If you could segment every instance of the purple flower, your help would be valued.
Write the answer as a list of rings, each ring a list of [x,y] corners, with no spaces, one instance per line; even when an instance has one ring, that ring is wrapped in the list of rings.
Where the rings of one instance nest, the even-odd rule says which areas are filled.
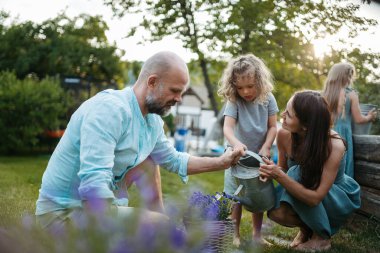
[[[189,205],[188,216],[195,217],[206,220],[226,220],[231,212],[232,201],[226,198],[222,194],[218,193],[222,198],[217,198],[211,195],[205,195],[200,192],[193,192],[188,201]]]
[[[182,230],[178,229],[174,225],[170,231],[170,237],[171,245],[172,245],[174,249],[180,249],[184,247],[186,242],[186,233]]]
[[[135,252],[136,249],[132,246],[134,246],[134,244],[124,238],[122,239],[121,239],[114,244],[109,252],[110,253],[131,253]]]
[[[28,229],[26,230],[31,230],[35,222],[34,221],[34,217],[33,217],[30,215],[26,215],[22,217],[22,224],[23,228]]]

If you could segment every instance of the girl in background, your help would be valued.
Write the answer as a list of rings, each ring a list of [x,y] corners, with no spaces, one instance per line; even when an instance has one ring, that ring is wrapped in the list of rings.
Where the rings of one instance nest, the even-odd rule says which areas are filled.
[[[373,109],[365,116],[361,114],[358,95],[352,88],[353,81],[355,80],[355,67],[350,63],[339,63],[333,65],[329,72],[324,86],[323,95],[329,104],[333,119],[334,129],[342,138],[346,140],[347,146],[345,173],[353,178],[354,174],[353,143],[351,123],[353,118],[354,123],[362,124],[376,119],[377,112]],[[343,108],[338,106],[342,88],[343,89],[346,102]]]
[[[237,149],[243,152],[247,149],[270,158],[270,150],[276,135],[277,130],[276,126],[278,109],[276,101],[272,93],[273,87],[272,75],[261,59],[258,58],[252,54],[248,54],[232,59],[224,71],[221,81],[221,86],[217,93],[227,101],[225,106],[223,131],[226,139],[233,149]],[[261,244],[270,244],[261,237],[261,230],[263,219],[263,212],[258,213],[252,213],[253,229],[253,240]],[[235,222],[234,246],[240,246],[240,224],[242,213],[242,204],[235,204],[232,211],[232,218]],[[235,180],[231,174],[231,169],[225,170],[224,185],[224,191],[231,195],[235,192],[238,186]]]

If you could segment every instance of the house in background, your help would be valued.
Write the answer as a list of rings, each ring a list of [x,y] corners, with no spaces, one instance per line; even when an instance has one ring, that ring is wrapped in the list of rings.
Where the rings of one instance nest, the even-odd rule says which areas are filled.
[[[202,86],[190,86],[183,95],[182,102],[177,104],[176,106],[172,108],[172,114],[174,115],[177,132],[181,129],[180,133],[185,134],[185,150],[182,150],[182,144],[180,151],[186,151],[192,153],[197,153],[197,155],[212,155],[214,151],[220,151],[221,148],[219,144],[220,140],[220,137],[222,137],[220,124],[217,123],[217,118],[213,110],[205,109],[209,107],[209,102],[206,87]],[[184,136],[178,136],[178,132],[176,136],[180,138],[183,142]]]

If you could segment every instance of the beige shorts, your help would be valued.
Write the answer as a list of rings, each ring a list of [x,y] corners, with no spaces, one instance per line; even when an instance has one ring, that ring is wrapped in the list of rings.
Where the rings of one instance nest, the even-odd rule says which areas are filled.
[[[53,228],[54,229],[59,229],[63,228],[66,224],[79,222],[86,215],[85,211],[81,208],[76,208],[74,209],[68,209],[55,211],[40,215],[36,215],[36,221],[38,225],[45,229]],[[112,205],[109,214],[116,219],[120,219],[120,221],[133,217],[141,217],[141,220],[145,222],[160,222],[169,220],[168,216],[164,215],[164,214],[143,209],[131,207],[121,206]]]

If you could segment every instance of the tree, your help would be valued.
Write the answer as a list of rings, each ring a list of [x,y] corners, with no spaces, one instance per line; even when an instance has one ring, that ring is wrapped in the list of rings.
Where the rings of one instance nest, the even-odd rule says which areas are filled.
[[[203,31],[207,31],[206,27],[206,23],[199,22],[198,17],[203,8],[210,8],[210,4],[215,1],[203,1],[199,0],[191,1],[182,0],[174,1],[168,0],[152,1],[110,0],[103,1],[112,7],[116,15],[122,16],[128,13],[144,12],[144,19],[139,26],[143,27],[150,34],[150,41],[159,40],[168,35],[174,34],[181,39],[185,47],[190,49],[198,55],[198,62],[203,76],[205,85],[207,89],[212,108],[217,114],[218,106],[215,97],[215,85],[213,85],[209,77],[209,70],[208,61],[202,46],[208,35]],[[137,27],[132,29],[130,35],[133,35],[136,31]]]
[[[3,12],[0,15],[0,71],[7,70],[14,70],[18,78],[23,78],[31,74],[41,78],[46,76],[67,75],[73,75],[85,78],[91,76],[92,78],[110,80],[121,80],[121,74],[120,55],[122,52],[114,45],[110,45],[107,40],[105,33],[108,28],[106,24],[100,16],[81,15],[73,18],[69,18],[63,13],[52,19],[44,21],[40,24],[36,24],[30,21],[19,23],[12,21],[10,25],[6,27],[5,23],[9,18],[7,14]]]
[[[123,16],[129,13],[144,13],[143,21],[136,27],[132,29],[130,35],[141,29],[148,33],[147,40],[154,41],[169,35],[174,35],[182,41],[184,47],[189,49],[198,55],[198,63],[202,71],[204,82],[208,91],[212,109],[217,112],[217,104],[214,93],[217,80],[212,80],[209,75],[210,67],[210,59],[219,59],[209,52],[229,57],[244,53],[252,52],[265,60],[273,72],[278,84],[278,92],[290,94],[300,87],[321,88],[323,76],[327,71],[330,65],[326,65],[314,56],[312,39],[334,33],[344,26],[349,28],[349,36],[354,37],[361,30],[365,30],[376,22],[370,19],[357,17],[358,5],[351,4],[344,1],[332,2],[308,0],[271,0],[267,1],[237,0],[224,0],[220,1],[210,0],[203,1],[199,0],[150,0],[142,1],[120,0],[103,0],[106,4],[112,7],[115,15]],[[280,104],[284,104],[288,97],[282,96],[284,101],[280,100]]]
[[[277,96],[280,107],[283,107],[291,94],[301,88],[318,89],[322,87],[324,77],[332,63],[322,61],[315,57],[312,40],[326,35],[335,33],[344,27],[348,29],[350,37],[355,37],[359,31],[368,29],[369,26],[376,24],[374,20],[357,17],[358,5],[317,1],[305,1],[301,0],[291,1],[256,1],[243,0],[223,5],[218,8],[214,7],[212,14],[216,25],[213,32],[214,40],[217,40],[221,51],[232,55],[243,54],[251,52],[264,59],[276,78],[277,94],[282,96]],[[216,46],[208,48],[215,51]],[[219,14],[224,12],[226,15]]]

